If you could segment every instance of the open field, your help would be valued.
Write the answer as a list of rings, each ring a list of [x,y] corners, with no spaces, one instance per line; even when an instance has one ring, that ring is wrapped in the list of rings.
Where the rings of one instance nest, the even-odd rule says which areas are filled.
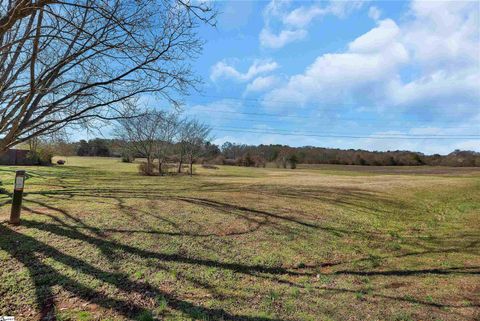
[[[16,228],[6,224],[10,208],[7,204],[13,183],[14,167],[0,167],[0,177],[6,192],[1,196],[0,227],[0,315],[13,315],[19,320],[234,320],[473,320],[480,318],[480,169],[410,167],[403,168],[335,166],[306,167],[294,170],[223,167],[217,170],[198,168],[195,177],[138,177],[136,165],[122,163],[115,159],[83,158],[70,157],[66,166],[26,167],[30,176],[27,181],[22,225]]]

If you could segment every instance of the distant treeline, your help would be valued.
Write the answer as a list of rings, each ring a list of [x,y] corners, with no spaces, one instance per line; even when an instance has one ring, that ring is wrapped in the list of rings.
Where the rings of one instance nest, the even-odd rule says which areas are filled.
[[[295,167],[296,164],[332,164],[355,165],[382,166],[417,166],[421,165],[444,166],[480,166],[480,153],[469,151],[464,151],[456,150],[447,155],[426,155],[422,153],[407,151],[388,151],[384,152],[348,149],[350,150],[315,147],[311,146],[299,147],[292,147],[281,145],[241,145],[227,142],[221,146],[222,155],[227,159],[235,159],[240,160],[247,155],[251,157],[259,157],[263,159],[267,162],[273,162],[282,167],[291,166]]]
[[[471,151],[464,151],[456,150],[447,155],[426,155],[422,153],[407,151],[390,151],[382,152],[350,149],[346,150],[308,146],[302,147],[291,147],[283,145],[246,145],[227,142],[220,146],[210,144],[204,155],[198,159],[196,163],[207,163],[231,165],[264,167],[268,163],[273,163],[280,167],[295,168],[297,164],[334,164],[380,166],[417,166],[422,165],[445,166],[480,166],[480,153]],[[122,148],[125,144],[121,140],[96,138],[87,141],[83,140],[73,143],[68,143],[64,151],[70,155],[87,156],[101,156],[120,157],[122,153]],[[134,155],[141,158],[143,155]],[[170,157],[175,158],[174,153]]]

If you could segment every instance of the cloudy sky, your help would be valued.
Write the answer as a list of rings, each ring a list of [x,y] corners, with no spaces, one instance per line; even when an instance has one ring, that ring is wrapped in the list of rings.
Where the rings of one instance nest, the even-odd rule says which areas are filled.
[[[361,148],[371,150],[387,150],[406,149],[430,153],[447,153],[455,149],[480,150],[480,2],[476,1],[341,1],[337,2],[279,1],[227,1],[215,3],[221,13],[216,28],[201,27],[200,35],[206,42],[203,54],[194,65],[195,71],[204,81],[200,93],[194,93],[186,99],[185,111],[209,123],[214,129],[215,142],[219,144],[228,141],[251,144],[278,143],[296,146],[309,145],[342,148]]]

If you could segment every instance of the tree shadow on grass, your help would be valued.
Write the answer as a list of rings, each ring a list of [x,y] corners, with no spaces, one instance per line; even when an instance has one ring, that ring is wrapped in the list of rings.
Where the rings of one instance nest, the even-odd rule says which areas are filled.
[[[222,309],[209,309],[180,299],[145,282],[131,280],[131,275],[123,273],[105,271],[82,260],[60,251],[52,246],[39,241],[7,226],[0,225],[0,247],[25,266],[31,274],[35,287],[37,301],[42,319],[46,320],[54,318],[55,304],[55,295],[52,290],[52,286],[59,286],[81,299],[115,311],[125,317],[132,318],[148,309],[144,306],[129,300],[124,300],[106,295],[81,283],[69,276],[63,274],[44,263],[39,257],[47,257],[102,282],[110,284],[119,291],[149,297],[163,297],[167,299],[170,307],[192,317],[198,316],[199,311],[213,319],[236,320],[280,320],[267,318],[236,315],[227,312]],[[105,236],[103,229],[92,227],[63,209],[38,201],[33,202],[59,214],[54,215],[31,209],[35,213],[49,216],[54,222],[40,222],[24,219],[22,224],[25,228],[38,230],[65,238],[82,242],[97,248],[109,259],[115,259],[115,253],[123,253],[147,259],[154,259],[159,265],[170,262],[188,264],[194,266],[212,267],[252,276],[256,278],[268,279],[278,283],[301,287],[301,285],[285,280],[287,278],[301,276],[312,277],[316,275],[313,269],[300,269],[240,264],[186,256],[181,254],[167,254],[139,248],[114,241]],[[406,277],[418,275],[448,275],[452,274],[479,275],[479,267],[462,268],[376,271],[368,270],[339,270],[325,275],[381,276],[395,276]],[[371,295],[390,300],[407,301],[440,308],[450,306],[445,304],[426,302],[409,298],[393,297],[372,293]],[[193,204],[225,208],[229,212],[232,208],[222,203],[195,199]],[[211,292],[216,291],[208,284],[180,274],[180,277]],[[338,288],[318,288],[326,291],[356,293],[355,290]],[[61,218],[62,216],[69,219],[71,223]],[[267,215],[271,213],[260,212],[261,215]],[[191,203],[191,198],[183,200]],[[250,209],[242,208],[239,210],[246,211]],[[478,243],[472,243],[473,248]]]
[[[220,235],[217,233],[204,233],[187,231],[174,221],[159,215],[130,206],[126,205],[124,200],[120,198],[111,198],[117,201],[119,210],[138,224],[142,225],[143,229],[121,228],[100,228],[86,225],[84,222],[60,208],[54,207],[43,201],[28,199],[28,202],[35,204],[65,216],[75,222],[77,229],[86,229],[100,236],[104,237],[109,233],[132,233],[176,236],[187,236],[191,237],[236,236],[252,233],[258,230],[267,223],[268,220],[261,221],[245,216],[244,218],[253,224],[249,228],[239,231],[231,231]],[[140,213],[144,215],[153,217],[177,230],[178,231],[165,231],[154,229],[138,215],[134,215],[134,213]],[[66,226],[64,221],[60,220],[57,216],[24,205],[22,208],[32,213],[49,217],[61,225]]]
[[[278,213],[209,198],[188,196],[180,196],[177,194],[169,194],[146,190],[138,191],[119,188],[94,188],[96,189],[78,187],[65,190],[54,190],[29,193],[27,195],[41,195],[50,198],[62,198],[70,199],[77,197],[113,199],[118,203],[119,208],[128,214],[128,210],[133,210],[125,205],[123,199],[136,199],[171,200],[178,201],[212,209],[226,214],[236,216],[254,225],[254,227],[249,231],[231,234],[234,235],[243,234],[255,231],[264,226],[272,227],[284,233],[296,233],[310,229],[318,229],[332,234],[337,237],[348,234],[357,234],[361,236],[371,236],[376,233],[371,231],[369,232],[352,229],[345,229],[325,226],[318,223],[318,217],[299,218],[299,213]],[[356,203],[365,203],[373,198],[377,201],[384,202],[388,202],[387,198],[382,198],[361,190],[355,191],[341,191],[335,189],[330,191],[317,191],[317,199],[325,203],[329,203],[337,205],[342,204],[354,207]],[[279,196],[296,197],[301,197],[302,192],[296,193],[284,191]],[[371,207],[363,207],[363,210],[378,210],[377,208]],[[305,191],[307,200],[311,197],[311,191]],[[261,190],[255,190],[254,193],[262,194]],[[154,216],[154,213],[145,213],[150,216]],[[318,196],[318,192],[325,196],[322,197]],[[362,205],[357,205],[357,209],[362,208]],[[299,227],[295,229],[291,227],[295,225]],[[337,197],[344,199],[339,201]],[[156,217],[164,221],[164,218]],[[201,236],[211,236],[209,235],[198,235]]]
[[[96,198],[109,199],[117,202],[118,207],[122,212],[138,221],[139,217],[132,217],[132,212],[141,212],[148,216],[154,217],[180,230],[179,226],[170,220],[166,221],[165,217],[158,216],[151,212],[141,211],[137,208],[126,205],[124,199],[134,199],[157,200],[175,201],[192,204],[206,208],[209,208],[225,214],[238,217],[249,223],[252,227],[244,231],[231,232],[220,236],[232,236],[245,234],[254,232],[258,230],[263,226],[268,226],[276,229],[283,233],[294,233],[300,230],[292,228],[292,223],[302,229],[309,228],[315,229],[320,227],[317,223],[310,221],[299,219],[289,214],[282,213],[282,214],[214,200],[206,198],[169,195],[163,195],[156,192],[138,192],[130,190],[114,189],[110,189],[96,190],[79,188],[74,190],[45,191],[28,193],[25,197],[36,195],[40,195],[49,198],[55,199],[70,200],[75,197]],[[217,235],[212,233],[205,234],[182,231],[178,233],[171,233],[165,232],[164,234],[205,237]],[[47,203],[34,199],[28,198],[28,201],[52,209]],[[156,232],[150,231],[148,232],[153,234]]]
[[[130,275],[123,273],[105,271],[82,260],[60,251],[52,246],[17,231],[0,223],[0,247],[28,269],[35,287],[36,300],[42,320],[55,320],[55,295],[52,290],[52,286],[60,286],[78,298],[114,311],[130,319],[149,309],[131,300],[126,300],[115,298],[82,284],[71,277],[63,274],[43,262],[39,257],[48,257],[76,271],[113,286],[120,292],[129,293],[135,293],[143,297],[154,299],[160,297],[166,298],[170,307],[194,318],[199,316],[199,312],[208,317],[217,320],[247,320],[252,321],[281,320],[271,318],[234,315],[221,309],[206,308],[180,299],[153,286],[147,282],[133,281]],[[84,242],[111,253],[120,252],[137,255],[142,258],[155,259],[160,263],[165,262],[185,263],[197,266],[214,267],[261,278],[269,279],[280,284],[284,284],[301,288],[305,286],[284,279],[282,276],[312,276],[311,273],[298,271],[282,268],[274,268],[257,265],[248,265],[197,258],[188,257],[177,254],[166,254],[142,249],[86,234],[77,230],[75,225],[43,223],[24,219],[23,226],[29,229],[36,229],[62,237]],[[406,276],[436,274],[442,275],[455,274],[479,275],[478,267],[464,268],[376,271],[350,271],[344,270],[331,273],[336,275],[340,274],[370,276]],[[461,306],[428,302],[409,298],[387,296],[373,293],[368,294],[390,300],[405,301],[441,308],[446,307],[465,307]],[[342,288],[331,288],[319,287],[321,291],[358,293],[357,290]],[[209,288],[209,284],[185,277],[199,287]]]
[[[395,301],[404,302],[427,306],[441,309],[448,308],[479,308],[480,304],[476,303],[456,304],[441,303],[437,302],[423,300],[409,296],[394,296],[376,293],[371,289],[367,290],[361,289],[356,290],[342,287],[326,286],[313,286],[313,289],[324,291],[326,293],[341,293],[362,294],[383,299],[390,301]],[[289,286],[307,289],[305,285],[281,279],[272,279],[272,280]],[[415,270],[406,275],[423,275],[432,273],[436,275],[435,269],[427,270]],[[470,274],[470,271],[463,272],[455,271],[461,268],[455,268],[453,269],[441,270],[441,274],[450,274],[459,272],[460,273]],[[394,274],[388,274],[391,275],[397,275],[394,271]],[[405,276],[405,275],[399,273],[398,275]],[[474,267],[474,269],[478,269],[480,267]],[[311,288],[311,286],[307,288]]]
[[[170,307],[195,319],[200,314],[216,320],[244,320],[256,321],[281,320],[272,318],[235,315],[227,312],[222,309],[205,308],[195,304],[179,299],[173,295],[160,290],[148,283],[139,281],[133,281],[128,274],[105,271],[86,262],[61,251],[32,237],[19,232],[3,224],[0,224],[0,247],[28,269],[35,287],[36,300],[40,313],[40,320],[55,320],[55,296],[52,290],[52,286],[60,286],[75,296],[84,300],[115,311],[127,318],[133,318],[149,310],[132,300],[123,300],[112,297],[80,283],[69,276],[63,274],[43,262],[39,257],[48,257],[76,271],[113,286],[119,291],[127,293],[135,293],[143,297],[157,298],[162,297],[166,299]],[[278,271],[258,266],[243,266],[239,264],[227,263],[185,257],[178,255],[161,254],[106,240],[87,235],[73,229],[68,229],[57,225],[24,220],[23,227],[41,230],[61,236],[82,241],[113,252],[118,250],[145,258],[155,258],[161,261],[172,261],[231,269],[235,271],[253,274],[257,272],[272,273]]]

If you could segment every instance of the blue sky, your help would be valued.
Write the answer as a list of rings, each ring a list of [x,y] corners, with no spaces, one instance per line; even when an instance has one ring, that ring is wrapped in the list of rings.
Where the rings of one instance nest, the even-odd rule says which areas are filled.
[[[389,150],[406,149],[429,153],[447,153],[455,149],[480,150],[480,2],[442,1],[339,1],[335,2],[325,1],[226,1],[214,3],[221,13],[216,28],[201,27],[199,34],[206,42],[203,53],[193,65],[195,72],[204,81],[199,93],[194,92],[185,99],[185,113],[201,119],[213,127],[214,143],[221,144],[226,141],[249,144],[276,143],[297,146],[309,145],[340,148],[359,148],[371,150]]]

